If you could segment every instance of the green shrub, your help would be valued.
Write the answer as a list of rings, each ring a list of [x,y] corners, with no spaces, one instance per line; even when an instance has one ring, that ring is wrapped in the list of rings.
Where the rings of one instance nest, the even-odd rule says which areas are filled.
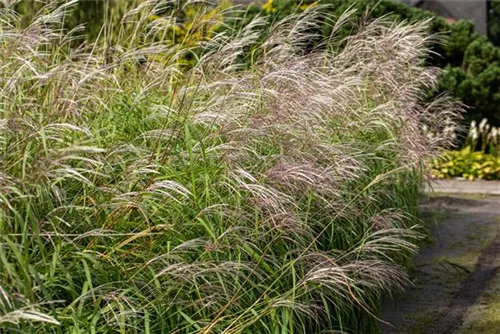
[[[496,0],[490,0],[489,3],[490,7],[488,19],[488,37],[496,46],[500,46],[500,1]]]
[[[468,146],[459,151],[452,151],[445,153],[442,157],[435,160],[432,164],[431,175],[436,178],[448,178],[461,177],[472,181],[477,179],[494,180],[500,180],[500,157],[496,157],[493,155],[471,150],[470,146]]]

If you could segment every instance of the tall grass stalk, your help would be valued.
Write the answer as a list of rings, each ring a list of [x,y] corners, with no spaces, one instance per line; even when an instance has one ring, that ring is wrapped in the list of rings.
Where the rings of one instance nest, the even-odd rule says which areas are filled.
[[[104,27],[96,44],[74,47],[75,33],[62,30],[64,18],[74,3],[49,3],[26,28],[10,6],[0,10],[0,327],[8,332],[33,333],[262,333],[364,332],[378,321],[376,315],[380,297],[402,289],[408,282],[404,269],[416,247],[415,207],[423,160],[433,156],[444,142],[440,137],[427,138],[420,129],[423,123],[438,130],[447,125],[439,120],[457,117],[455,105],[444,97],[427,105],[420,103],[427,90],[435,86],[437,70],[424,67],[428,41],[427,22],[394,24],[383,19],[365,23],[360,32],[340,42],[334,36],[310,48],[320,22],[348,22],[349,12],[340,20],[327,17],[324,6],[315,6],[275,24],[253,53],[250,69],[241,62],[249,48],[262,40],[259,18],[232,34],[213,34],[211,38],[200,38],[200,30],[220,24],[219,12],[202,13],[187,35],[197,34],[197,43],[173,41],[177,18],[165,10],[171,1],[144,1],[121,18],[122,26]],[[186,71],[186,59],[197,59],[195,65]]]

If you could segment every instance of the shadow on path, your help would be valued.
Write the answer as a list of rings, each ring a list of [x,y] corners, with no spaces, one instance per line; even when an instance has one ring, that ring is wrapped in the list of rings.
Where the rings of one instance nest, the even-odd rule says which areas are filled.
[[[447,310],[437,318],[426,333],[433,334],[444,334],[453,333],[460,325],[469,308],[475,304],[481,293],[486,287],[490,280],[495,277],[499,265],[500,251],[500,234],[497,234],[493,242],[482,252],[474,269],[468,276],[459,290],[449,305]]]
[[[431,197],[420,206],[429,225],[431,241],[424,245],[415,259],[415,268],[412,278],[413,286],[403,295],[393,300],[388,298],[383,302],[381,318],[392,325],[381,325],[381,332],[388,334],[408,334],[429,333],[438,334],[454,333],[461,323],[469,308],[474,305],[487,284],[495,275],[500,264],[500,197],[485,197],[477,198],[452,197]]]

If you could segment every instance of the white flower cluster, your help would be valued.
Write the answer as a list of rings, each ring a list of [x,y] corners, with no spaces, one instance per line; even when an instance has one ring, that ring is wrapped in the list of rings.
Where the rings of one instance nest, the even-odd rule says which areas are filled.
[[[490,150],[489,151],[499,152],[500,146],[500,128],[488,124],[488,120],[484,117],[478,125],[476,121],[472,121],[470,127],[467,139],[468,144],[475,148],[479,144],[482,151]]]

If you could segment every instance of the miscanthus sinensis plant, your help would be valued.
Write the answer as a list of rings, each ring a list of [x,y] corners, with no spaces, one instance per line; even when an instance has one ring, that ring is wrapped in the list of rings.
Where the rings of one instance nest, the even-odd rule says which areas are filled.
[[[422,95],[434,86],[437,72],[423,66],[430,38],[426,33],[427,22],[395,25],[383,19],[365,23],[359,33],[339,42],[334,36],[310,49],[318,23],[330,20],[336,29],[351,17],[349,11],[339,18],[329,18],[320,5],[276,23],[261,42],[260,18],[230,35],[218,34],[194,47],[171,43],[174,17],[157,15],[169,1],[146,1],[125,14],[113,32],[121,44],[107,44],[105,36],[112,28],[104,26],[101,39],[93,45],[71,46],[80,28],[68,33],[60,28],[73,3],[50,3],[24,29],[12,7],[3,6],[0,15],[0,327],[8,332],[37,333],[272,333],[359,332],[376,323],[379,297],[402,289],[408,281],[403,268],[416,248],[415,207],[422,161],[434,155],[443,143],[442,138],[425,136],[420,129],[423,124],[442,133],[442,119],[455,118],[455,105],[445,98],[422,105]],[[186,54],[197,55],[196,65],[186,72],[183,65]],[[240,61],[258,40],[249,68]],[[200,26],[217,24],[200,20]]]

